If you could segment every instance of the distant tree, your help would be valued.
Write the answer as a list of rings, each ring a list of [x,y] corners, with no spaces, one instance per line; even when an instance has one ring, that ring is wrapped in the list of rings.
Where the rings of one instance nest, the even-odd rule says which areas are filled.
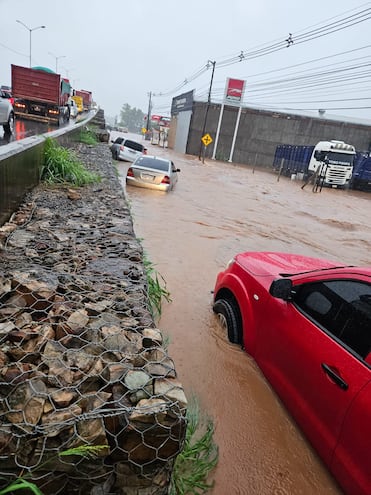
[[[145,115],[141,110],[134,107],[132,108],[129,104],[125,103],[122,107],[120,114],[118,125],[123,127],[127,127],[129,131],[134,132],[139,132],[143,126],[144,119]]]

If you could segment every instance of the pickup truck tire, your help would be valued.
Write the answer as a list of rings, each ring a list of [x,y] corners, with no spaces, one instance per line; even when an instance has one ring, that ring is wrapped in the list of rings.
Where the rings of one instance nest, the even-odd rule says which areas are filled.
[[[11,112],[9,116],[8,121],[7,123],[3,125],[4,133],[7,134],[13,134],[14,130],[14,114]]]

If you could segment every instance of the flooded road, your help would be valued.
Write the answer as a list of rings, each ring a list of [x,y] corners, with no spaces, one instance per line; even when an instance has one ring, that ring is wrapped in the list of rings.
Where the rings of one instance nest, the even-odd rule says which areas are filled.
[[[215,440],[219,447],[219,463],[213,474],[216,486],[209,492],[215,495],[338,495],[342,493],[317,456],[306,441],[253,361],[244,351],[230,344],[219,328],[211,309],[212,293],[216,275],[237,252],[252,250],[288,251],[313,256],[321,256],[351,264],[371,264],[371,234],[368,222],[371,196],[365,193],[325,189],[315,195],[309,185],[302,191],[301,183],[284,178],[277,182],[277,176],[265,171],[208,160],[203,164],[195,157],[180,155],[172,151],[148,144],[149,153],[170,157],[181,170],[178,185],[170,194],[131,187],[127,188],[126,195],[131,204],[135,231],[155,268],[165,279],[173,301],[164,304],[162,316],[158,326],[170,338],[169,353],[174,360],[178,374],[188,397],[196,396],[202,409],[213,419],[216,428]],[[120,162],[118,166],[123,185],[128,164]]]

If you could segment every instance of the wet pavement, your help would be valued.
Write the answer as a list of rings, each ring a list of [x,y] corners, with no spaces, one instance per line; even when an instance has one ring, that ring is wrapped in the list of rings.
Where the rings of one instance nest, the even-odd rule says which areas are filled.
[[[302,183],[283,177],[277,182],[277,176],[261,169],[207,160],[203,165],[197,157],[181,155],[148,143],[149,154],[169,156],[181,170],[178,184],[173,192],[167,194],[128,186],[126,194],[130,202],[136,235],[141,238],[145,250],[158,271],[165,279],[173,301],[164,306],[159,326],[170,339],[169,353],[174,358],[178,375],[188,396],[195,395],[206,413],[213,418],[216,428],[215,437],[220,453],[219,463],[213,474],[216,486],[209,492],[215,495],[292,495],[340,495],[341,491],[297,427],[251,358],[239,348],[228,343],[211,310],[212,292],[216,275],[237,252],[251,250],[289,251],[307,255],[324,257],[351,264],[371,264],[371,235],[368,218],[371,196],[360,192],[323,189],[321,193],[313,193],[310,185],[301,190]],[[128,163],[119,162],[118,167],[123,185]]]

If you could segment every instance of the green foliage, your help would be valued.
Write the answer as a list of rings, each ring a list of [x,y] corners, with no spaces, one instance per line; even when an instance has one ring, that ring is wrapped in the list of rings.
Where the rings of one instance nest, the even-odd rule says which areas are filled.
[[[90,458],[90,459],[98,457],[102,452],[102,451],[106,451],[108,447],[103,445],[84,445],[68,449],[59,453],[59,457],[77,455],[86,458]]]
[[[84,445],[69,449],[58,453],[58,457],[75,456],[80,456],[86,458],[95,458],[99,456],[102,451],[106,451],[108,447],[104,445]],[[13,492],[21,490],[29,490],[35,495],[44,495],[40,490],[35,484],[28,481],[21,477],[19,477],[6,487],[0,490],[0,495],[12,494]],[[39,468],[46,463],[40,463],[35,469]]]
[[[78,141],[84,144],[89,145],[95,145],[99,142],[95,133],[92,129],[86,128],[80,130],[80,132],[78,136]]]
[[[47,138],[45,142],[43,161],[43,168],[41,178],[43,181],[49,184],[69,184],[79,186],[101,181],[99,176],[88,171],[72,151],[58,145],[54,140]]]
[[[8,486],[0,491],[0,495],[4,495],[12,493],[16,491],[25,490],[29,490],[35,495],[43,495],[42,493],[36,485],[27,481],[22,478],[19,478],[14,481]]]
[[[126,103],[122,108],[120,114],[119,122],[117,122],[117,125],[122,126],[128,128],[130,132],[139,132],[143,126],[144,119],[145,115],[141,110],[136,108],[132,108],[131,106]]]
[[[218,449],[213,440],[214,428],[213,422],[208,418],[200,415],[199,406],[194,398],[188,406],[187,415],[188,422],[184,447],[182,451],[177,457],[174,466],[169,494],[172,495],[199,495],[207,492],[213,485],[209,480],[210,474],[217,464],[218,460]]]
[[[165,279],[155,270],[154,266],[148,259],[146,255],[144,255],[144,259],[143,261],[147,279],[147,285],[148,297],[151,311],[152,315],[155,319],[161,317],[162,307],[162,301],[164,298],[167,302],[171,302],[170,292],[167,290],[166,285]]]

